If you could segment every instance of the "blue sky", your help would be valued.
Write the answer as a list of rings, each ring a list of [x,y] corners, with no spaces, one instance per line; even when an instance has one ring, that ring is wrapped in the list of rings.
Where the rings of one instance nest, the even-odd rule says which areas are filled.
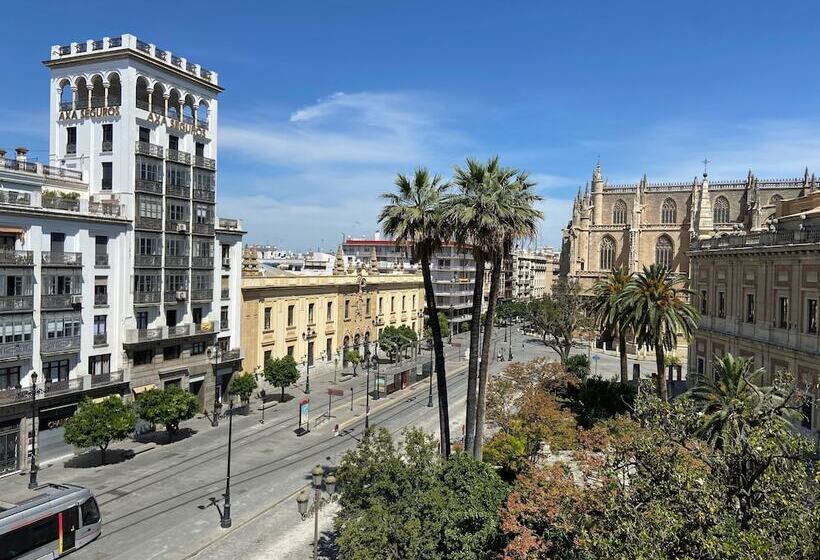
[[[0,35],[3,64],[0,92],[0,146],[28,145],[40,159],[47,159],[48,81],[41,63],[53,45],[128,32],[217,71],[226,90],[220,99],[219,215],[243,218],[251,240],[298,249],[336,246],[342,234],[373,235],[380,193],[391,188],[395,173],[424,165],[445,176],[468,155],[484,158],[497,152],[505,163],[526,169],[538,180],[546,217],[539,241],[557,247],[577,186],[586,182],[599,155],[609,182],[635,182],[645,171],[651,180],[690,179],[702,171],[701,161],[708,155],[712,177],[741,177],[751,168],[759,177],[800,176],[805,165],[820,172],[820,77],[813,64],[820,46],[818,3],[722,2],[395,2],[385,1],[217,2],[146,7],[145,3],[77,3],[28,2]]]

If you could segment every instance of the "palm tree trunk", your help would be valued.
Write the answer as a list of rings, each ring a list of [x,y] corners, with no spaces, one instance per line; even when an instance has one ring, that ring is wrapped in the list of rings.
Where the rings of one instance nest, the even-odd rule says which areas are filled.
[[[667,388],[667,383],[664,371],[664,350],[662,345],[659,343],[655,345],[656,356],[657,376],[656,385],[658,396],[664,401],[668,401]]]
[[[484,329],[481,352],[481,361],[479,367],[478,389],[475,436],[473,452],[473,456],[478,460],[482,459],[484,428],[486,409],[486,392],[488,369],[490,361],[490,350],[492,339],[494,320],[502,262],[501,254],[497,254],[493,261],[493,268],[491,272],[490,288],[488,306],[484,322]]]
[[[483,255],[476,255],[475,261],[476,267],[473,295],[470,334],[470,349],[468,369],[468,380],[466,402],[465,436],[464,445],[465,452],[472,454],[474,446],[476,419],[476,411],[479,348],[481,310],[483,299],[483,286],[485,263]]]
[[[618,344],[619,348],[620,366],[620,378],[622,384],[628,384],[628,367],[626,343],[626,337],[623,332],[619,332]]]
[[[429,257],[422,257],[421,262],[424,285],[428,323],[432,334],[434,350],[440,427],[440,442],[442,455],[446,458],[450,456],[449,408],[443,343],[434,291],[432,283]]]

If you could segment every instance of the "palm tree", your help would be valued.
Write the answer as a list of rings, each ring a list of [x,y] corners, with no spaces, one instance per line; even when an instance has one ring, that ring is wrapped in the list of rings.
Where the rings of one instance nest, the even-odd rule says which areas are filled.
[[[593,288],[594,298],[592,306],[595,318],[600,328],[605,332],[618,339],[621,383],[626,384],[628,380],[628,367],[626,347],[626,335],[628,331],[628,323],[626,315],[620,308],[623,301],[620,297],[626,287],[632,279],[633,275],[624,266],[610,271],[604,279],[597,281]]]
[[[634,331],[638,345],[655,347],[657,372],[656,385],[658,394],[663,400],[667,400],[667,385],[664,373],[664,352],[676,347],[679,336],[684,336],[687,340],[691,339],[700,319],[700,314],[689,302],[694,296],[694,292],[687,288],[685,277],[674,275],[667,267],[656,264],[646,267],[629,282],[618,299],[625,323]]]
[[[798,419],[794,407],[788,404],[789,397],[778,387],[757,385],[765,373],[763,368],[752,371],[753,360],[736,357],[729,353],[722,357],[714,357],[714,377],[700,375],[697,384],[687,393],[703,414],[699,435],[715,448],[722,449],[729,447],[735,449],[746,443],[750,428],[769,411],[773,411],[782,428],[788,431],[792,422]]]
[[[484,319],[484,328],[479,369],[474,448],[473,456],[481,461],[483,453],[484,426],[486,413],[486,395],[488,371],[497,300],[503,261],[509,257],[514,242],[519,239],[534,238],[537,232],[537,221],[543,217],[542,213],[534,208],[534,204],[542,198],[533,192],[536,183],[530,181],[527,174],[514,169],[501,169],[499,173],[490,178],[489,188],[499,191],[496,206],[502,245],[493,252],[493,262],[490,279],[490,286],[488,306]]]
[[[499,162],[498,157],[489,159],[486,165],[472,158],[468,158],[466,168],[455,167],[453,183],[458,189],[458,193],[448,196],[445,201],[443,219],[451,226],[454,241],[463,248],[471,248],[475,263],[475,274],[471,314],[467,393],[464,443],[466,452],[472,454],[474,449],[477,404],[478,368],[481,316],[483,298],[485,269],[487,261],[502,242],[494,206],[494,193],[488,187],[488,177],[498,172]]]
[[[382,195],[386,203],[379,216],[379,220],[386,235],[393,237],[398,246],[409,246],[413,260],[421,265],[424,284],[428,325],[431,331],[434,349],[440,426],[441,450],[445,458],[450,455],[449,411],[444,351],[438,314],[431,276],[430,264],[431,256],[440,245],[442,240],[441,202],[449,186],[438,175],[432,176],[426,168],[418,168],[412,178],[398,173],[395,182],[398,193],[386,193]]]

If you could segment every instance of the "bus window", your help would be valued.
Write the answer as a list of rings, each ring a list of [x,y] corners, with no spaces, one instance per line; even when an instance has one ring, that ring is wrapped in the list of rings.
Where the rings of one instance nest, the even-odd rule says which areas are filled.
[[[100,522],[100,514],[96,500],[92,497],[87,500],[86,502],[81,505],[82,523],[83,527]]]

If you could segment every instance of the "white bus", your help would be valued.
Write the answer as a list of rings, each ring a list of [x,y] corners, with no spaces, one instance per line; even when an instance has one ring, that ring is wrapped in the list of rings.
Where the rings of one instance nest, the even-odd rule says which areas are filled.
[[[95,539],[101,533],[101,516],[97,503],[90,490],[79,486],[64,484],[43,484],[31,491],[31,496],[13,504],[0,502],[0,560],[33,560],[57,558],[81,547]]]

